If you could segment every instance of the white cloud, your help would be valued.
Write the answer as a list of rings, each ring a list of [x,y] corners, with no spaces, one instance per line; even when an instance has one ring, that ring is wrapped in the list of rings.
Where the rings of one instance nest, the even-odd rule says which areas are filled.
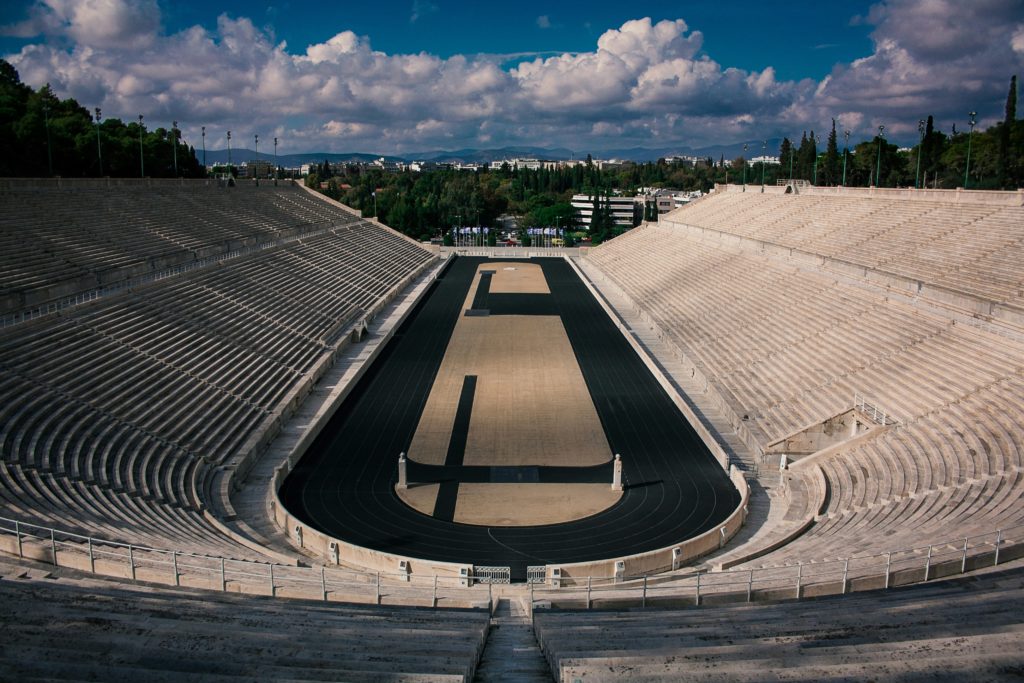
[[[537,26],[542,29],[548,29],[552,27],[549,15],[541,15],[537,17],[536,22]]]
[[[917,119],[934,114],[939,125],[946,128],[954,121],[964,121],[968,110],[990,111],[990,121],[1000,113],[1010,76],[1024,69],[1024,35],[1018,40],[1016,31],[1024,32],[1019,22],[1024,10],[1022,0],[978,0],[969,4],[948,0],[890,0],[873,7],[864,22],[873,26],[874,51],[871,55],[837,67],[821,84],[814,99],[805,103],[810,115],[824,116],[828,111],[847,111],[846,117],[868,132],[881,122],[897,134],[915,134]]]
[[[435,13],[439,11],[439,7],[434,3],[429,0],[413,0],[412,9],[409,19],[410,23],[415,23],[421,18],[429,14]]]
[[[42,0],[31,8],[29,18],[21,23],[3,28],[3,34],[24,37],[44,36],[68,38],[78,45],[96,48],[135,48],[144,47],[150,43],[160,23],[160,12],[155,0]]]
[[[6,34],[41,37],[8,58],[34,87],[50,82],[58,92],[128,120],[143,112],[150,126],[179,119],[187,136],[197,139],[200,124],[214,141],[230,128],[240,140],[274,132],[281,140],[281,151],[371,151],[383,153],[440,146],[531,144],[590,149],[605,147],[699,145],[797,134],[802,128],[823,130],[838,111],[842,125],[861,135],[880,121],[897,134],[904,119],[912,128],[923,115],[958,116],[970,109],[1000,111],[1009,75],[1024,68],[1024,26],[1020,22],[1020,0],[982,0],[955,8],[946,0],[893,0],[874,7],[865,21],[873,25],[874,52],[849,64],[839,64],[825,80],[780,81],[772,66],[752,72],[721,64],[703,51],[703,35],[682,21],[636,19],[604,32],[590,51],[547,55],[523,54],[519,63],[504,69],[509,57],[386,53],[374,50],[369,38],[344,29],[326,41],[292,50],[245,17],[220,16],[214,30],[196,26],[171,34],[162,31],[156,0],[39,0],[23,23],[4,28]],[[433,3],[415,2],[414,19],[437,9]],[[549,17],[538,17],[537,26],[551,25]],[[962,19],[949,19],[954,8]]]

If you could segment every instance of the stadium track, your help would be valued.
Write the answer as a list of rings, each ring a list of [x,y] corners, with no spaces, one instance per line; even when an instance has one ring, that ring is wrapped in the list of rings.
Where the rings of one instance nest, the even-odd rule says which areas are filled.
[[[623,454],[625,493],[615,505],[589,517],[565,523],[524,527],[487,527],[440,520],[411,509],[395,493],[398,453],[407,451],[478,266],[489,259],[459,256],[436,282],[291,472],[280,492],[285,508],[314,528],[350,543],[395,554],[440,561],[511,567],[513,580],[525,580],[527,565],[561,564],[610,558],[667,547],[715,527],[735,509],[740,496],[712,455],[569,265],[561,259],[532,259],[542,267],[552,295],[526,298],[538,302],[534,314],[558,313],[561,317],[612,451]],[[492,313],[531,313],[519,305],[503,305],[515,295],[489,295]],[[580,468],[579,481],[592,480],[592,468]]]

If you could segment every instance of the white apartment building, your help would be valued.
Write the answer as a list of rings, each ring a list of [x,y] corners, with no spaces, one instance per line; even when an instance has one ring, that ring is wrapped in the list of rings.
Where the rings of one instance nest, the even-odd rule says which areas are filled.
[[[637,208],[637,198],[618,196],[613,196],[607,197],[602,196],[600,200],[602,204],[607,203],[613,220],[616,225],[632,228],[634,224],[634,215]],[[578,223],[589,230],[592,220],[594,205],[594,196],[589,194],[575,194],[571,201],[578,217]],[[642,216],[642,202],[639,208]]]

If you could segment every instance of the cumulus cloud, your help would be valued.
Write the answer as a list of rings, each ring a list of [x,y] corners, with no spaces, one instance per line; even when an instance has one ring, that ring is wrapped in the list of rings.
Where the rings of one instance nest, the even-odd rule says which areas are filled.
[[[134,48],[143,47],[151,42],[160,24],[160,15],[156,0],[42,0],[31,8],[29,18],[23,22],[2,28],[4,34],[21,37],[45,36],[52,38],[66,38],[78,45],[94,48]]]
[[[931,113],[947,124],[965,120],[968,110],[988,111],[986,125],[993,123],[999,116],[1010,76],[1024,68],[1024,29],[1020,22],[1024,12],[1022,0],[978,0],[969,4],[947,0],[890,0],[873,6],[862,22],[874,26],[871,36],[875,46],[872,54],[847,65],[838,65],[817,90],[814,100],[805,103],[809,116],[822,116],[829,111],[844,111],[857,114],[856,120],[871,128],[882,122],[896,135],[916,132],[916,120]]]
[[[864,20],[873,26],[874,52],[849,64],[838,65],[825,80],[781,81],[771,66],[755,72],[721,64],[704,51],[702,33],[681,20],[635,19],[602,33],[591,51],[522,56],[515,60],[484,55],[387,54],[373,49],[370,38],[344,29],[326,41],[293,50],[248,18],[221,15],[213,29],[194,26],[173,34],[163,32],[156,0],[39,0],[26,21],[2,29],[9,35],[40,37],[9,58],[27,83],[38,86],[49,81],[57,91],[130,120],[141,111],[152,126],[177,119],[193,139],[204,124],[215,140],[218,126],[245,140],[254,133],[279,136],[282,151],[367,151],[391,153],[444,146],[527,144],[567,146],[579,150],[640,145],[662,147],[760,139],[810,128],[823,129],[835,115],[857,134],[884,120],[888,131],[899,134],[899,119],[912,129],[924,114],[951,115],[1005,97],[1005,80],[1024,65],[1024,24],[1019,23],[1021,0],[983,0],[954,8],[947,0],[894,0],[875,6]],[[418,0],[412,6],[413,21],[436,9],[435,4]]]

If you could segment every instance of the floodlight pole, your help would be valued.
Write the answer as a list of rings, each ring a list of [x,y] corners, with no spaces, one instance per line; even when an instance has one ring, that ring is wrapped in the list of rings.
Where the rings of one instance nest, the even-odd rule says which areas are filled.
[[[744,153],[743,158],[743,186],[745,192],[746,178],[746,160],[748,145],[744,143],[743,148]]]
[[[918,127],[919,133],[919,144],[917,152],[916,177],[915,180],[915,189],[920,189],[920,178],[921,158],[923,150],[923,142],[926,123],[923,119],[919,121]]]
[[[232,163],[231,156],[231,132],[229,129],[227,132],[227,141],[228,163],[228,174],[230,178],[231,176]]]
[[[847,167],[848,147],[849,139],[851,132],[848,130],[844,130],[844,147],[843,170],[843,177],[842,184],[845,188],[846,184],[846,173]]]
[[[964,180],[964,189],[968,189],[968,178],[970,165],[971,145],[973,134],[973,130],[976,124],[976,112],[969,112],[969,125],[970,129],[968,147]]]
[[[884,130],[884,125],[879,125],[878,130],[879,131],[878,136],[879,139],[875,178],[875,187],[881,187],[880,182],[880,164]]]
[[[102,155],[100,131],[101,111],[100,107],[96,107],[95,110],[96,131],[97,137],[97,144],[99,168],[99,176],[103,178],[103,168]]]
[[[791,150],[789,168],[789,177],[790,183],[792,183],[793,177],[793,163],[795,150],[795,146],[791,143]]]
[[[761,192],[763,193],[765,190],[765,171],[766,157],[767,141],[763,140],[761,164],[762,165],[761,184]]]
[[[277,149],[278,142],[278,138],[274,136],[273,140],[274,146],[274,163],[273,176],[276,184],[278,172]]]
[[[258,171],[259,167],[258,162],[258,149],[259,135],[255,133],[254,137],[255,143],[255,155],[256,157],[254,162],[255,166],[253,170],[253,177],[258,184]]]
[[[172,127],[171,131],[173,152],[173,160],[175,177],[179,176],[178,175],[178,171],[176,150],[177,144],[177,137],[176,133],[177,129],[177,120],[172,121]]]
[[[203,156],[204,176],[206,172],[207,161],[206,156],[205,133],[205,126],[201,126],[202,146]]]
[[[140,128],[139,135],[140,159],[140,177],[145,178],[144,169],[144,162],[143,139],[143,120],[144,118],[142,114],[139,114],[138,119]]]

